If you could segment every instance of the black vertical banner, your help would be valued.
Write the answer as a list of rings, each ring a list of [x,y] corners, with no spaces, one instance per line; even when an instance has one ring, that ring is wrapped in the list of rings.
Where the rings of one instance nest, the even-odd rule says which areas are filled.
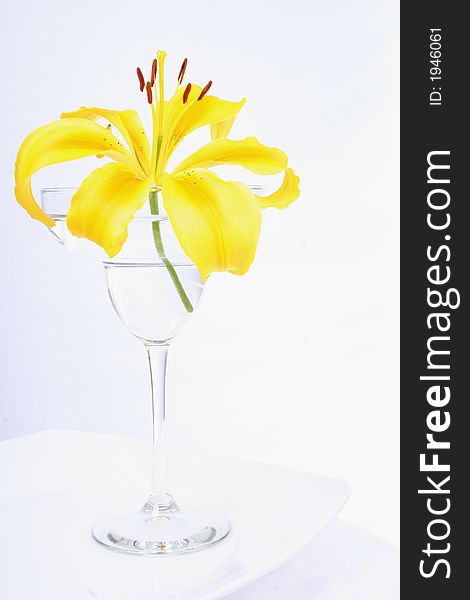
[[[470,133],[469,102],[466,96],[470,74],[470,31],[464,15],[465,2],[426,1],[401,3],[401,388],[401,482],[401,599],[451,600],[469,597],[470,570],[466,540],[469,529],[467,511],[470,505],[469,476],[470,421],[465,419],[470,396],[466,380],[470,376],[470,306],[468,281],[470,277],[470,191],[466,180],[470,175],[469,137]]]

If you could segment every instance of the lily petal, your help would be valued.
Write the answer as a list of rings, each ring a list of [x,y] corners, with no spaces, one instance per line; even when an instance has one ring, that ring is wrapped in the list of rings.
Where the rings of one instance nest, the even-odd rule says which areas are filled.
[[[224,121],[237,115],[245,103],[245,98],[238,102],[227,101],[214,96],[206,96],[200,101],[196,100],[188,101],[188,106],[182,105],[182,109],[175,124],[173,135],[176,140],[180,140],[193,131],[203,126]],[[198,91],[194,90],[193,95]]]
[[[105,128],[93,122],[82,119],[72,119],[58,120],[38,128],[28,135],[21,145],[17,157],[15,167],[15,195],[18,202],[34,218],[49,226],[54,226],[54,220],[42,211],[34,198],[31,187],[31,178],[34,173],[47,166],[93,155],[102,154],[119,161],[132,164],[132,157],[117,138]]]
[[[150,148],[148,138],[138,113],[134,110],[123,110],[121,111],[95,107],[81,107],[80,109],[70,112],[63,113],[60,118],[82,118],[92,120],[103,118],[107,120],[116,127],[126,141],[131,151],[135,156],[142,169],[143,173],[148,174],[150,169]]]
[[[175,168],[174,173],[194,168],[206,168],[226,164],[235,164],[240,165],[257,174],[266,175],[276,174],[286,169],[288,160],[286,154],[281,150],[263,145],[254,137],[248,137],[242,140],[230,140],[223,138],[211,141],[185,159]]]
[[[159,173],[163,172],[165,166],[179,142],[190,133],[201,127],[225,121],[235,117],[244,105],[245,98],[238,102],[227,101],[213,96],[206,95],[201,100],[197,100],[202,89],[198,86],[193,85],[186,103],[183,103],[183,92],[180,88],[167,104],[164,131],[164,138]]]
[[[110,257],[115,256],[120,250],[127,238],[127,228],[135,213],[146,202],[151,185],[151,178],[141,179],[137,177],[134,170],[129,166],[117,163],[110,163],[93,171],[84,181],[73,197],[67,217],[67,226],[73,235],[86,238],[102,246]]]
[[[283,182],[278,190],[269,196],[256,196],[256,197],[261,208],[265,208],[272,207],[280,209],[286,208],[288,206],[297,199],[300,193],[299,184],[300,179],[291,168],[287,168],[285,171]]]
[[[188,256],[197,266],[204,281],[215,271],[227,271],[240,275],[244,274],[249,268],[254,258],[258,241],[261,223],[261,211],[254,195],[249,188],[239,182],[227,182],[203,168],[179,173],[174,176],[164,175],[162,194],[164,206],[172,226],[183,249]]]
[[[212,140],[229,137],[228,136],[235,121],[235,116],[220,122],[211,124],[211,138]]]

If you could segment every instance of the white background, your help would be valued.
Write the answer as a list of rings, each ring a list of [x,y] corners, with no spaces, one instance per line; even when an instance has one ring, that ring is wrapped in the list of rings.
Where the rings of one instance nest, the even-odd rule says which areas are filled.
[[[41,225],[29,219],[13,198],[13,166],[18,145],[30,130],[83,104],[119,108],[137,108],[148,117],[146,104],[137,91],[134,67],[149,65],[157,47],[169,51],[168,72],[176,74],[183,56],[191,58],[187,81],[214,80],[214,93],[227,98],[248,100],[231,135],[256,135],[265,143],[284,148],[301,179],[302,197],[285,212],[268,211],[256,263],[244,278],[227,275],[211,277],[202,306],[172,350],[169,367],[169,414],[180,435],[203,439],[215,449],[350,481],[354,493],[342,516],[397,544],[398,534],[398,2],[390,0],[239,0],[235,2],[181,0],[173,3],[156,0],[83,0],[79,2],[18,0],[14,3],[2,2],[0,11],[1,111],[0,244],[2,263],[0,303],[1,359],[0,406],[0,439],[49,428],[72,428],[146,436],[150,433],[144,349],[121,327],[106,298],[102,269],[93,259],[63,251]],[[95,165],[93,160],[47,170],[36,178],[35,185],[75,185]]]

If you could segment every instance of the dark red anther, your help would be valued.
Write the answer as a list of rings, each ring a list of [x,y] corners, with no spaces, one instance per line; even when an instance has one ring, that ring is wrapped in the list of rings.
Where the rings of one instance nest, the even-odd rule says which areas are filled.
[[[157,58],[153,59],[151,70],[151,74],[150,83],[151,87],[153,87],[155,82],[157,70]]]
[[[140,68],[138,66],[136,70],[139,82],[140,89],[141,93],[144,89],[145,87],[145,80],[142,72]]]
[[[210,80],[202,90],[197,99],[197,101],[200,101],[207,93],[212,85],[212,81]]]
[[[187,101],[192,87],[191,83],[188,83],[184,91],[183,96],[183,103],[185,104]]]
[[[148,103],[151,104],[152,104],[153,99],[152,92],[152,88],[150,82],[147,82],[146,84],[146,88]]]
[[[182,83],[186,69],[188,61],[188,60],[189,59],[185,58],[181,66],[178,77],[178,83],[179,85]]]

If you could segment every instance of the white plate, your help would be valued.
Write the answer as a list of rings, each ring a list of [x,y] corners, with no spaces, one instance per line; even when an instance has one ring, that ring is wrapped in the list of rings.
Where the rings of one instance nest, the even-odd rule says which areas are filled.
[[[274,571],[229,595],[223,600],[400,600],[399,564],[399,552],[397,548],[372,534],[340,519],[336,519],[298,553]]]
[[[227,461],[196,472],[189,464],[185,475],[180,468],[177,497],[184,508],[184,500],[192,504],[211,498],[213,505],[231,520],[234,535],[219,547],[190,555],[178,557],[140,557],[120,555],[99,547],[90,537],[90,528],[94,520],[104,513],[135,509],[143,499],[141,494],[129,496],[119,492],[71,490],[71,481],[56,479],[71,471],[82,453],[82,460],[92,471],[102,469],[102,459],[98,451],[100,444],[120,445],[119,457],[128,442],[105,435],[96,445],[97,436],[61,433],[58,437],[40,440],[34,435],[37,453],[28,448],[23,455],[17,440],[0,444],[0,473],[4,482],[11,482],[0,497],[0,537],[1,597],[10,600],[89,600],[214,600],[236,590],[279,566],[313,538],[334,518],[347,501],[349,489],[346,483],[338,480],[314,476],[274,466],[248,461]],[[21,471],[21,455],[26,462],[28,454],[34,465]],[[63,493],[56,491],[47,494],[45,487],[68,489]],[[22,492],[14,494],[15,481]],[[127,466],[123,466],[121,475],[125,478]],[[35,488],[42,493],[33,494]]]

